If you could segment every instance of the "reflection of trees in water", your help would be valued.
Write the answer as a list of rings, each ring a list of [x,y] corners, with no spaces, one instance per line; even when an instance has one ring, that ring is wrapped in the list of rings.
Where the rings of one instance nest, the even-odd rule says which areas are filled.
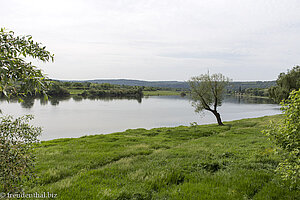
[[[47,100],[44,98],[40,98],[40,105],[47,105],[48,104],[48,100]]]
[[[86,99],[98,101],[108,101],[106,102],[123,99],[132,100],[136,100],[139,102],[137,103],[142,103],[142,98],[126,97],[101,97],[103,98],[97,97],[85,97],[79,96],[75,95],[77,96],[59,97],[49,97],[48,101],[47,99],[46,101],[43,97],[37,98],[29,97],[23,98],[23,102],[21,103],[21,107],[29,109],[32,108],[34,104],[36,99],[38,99],[40,103],[40,105],[47,105],[49,101],[51,105],[56,106],[62,101],[68,101],[72,98],[74,101],[79,102]],[[226,96],[224,100],[224,102],[228,103],[245,104],[243,103],[250,104],[274,104],[274,101],[270,99],[266,98],[245,97],[241,96]],[[188,97],[172,96],[160,96],[160,98],[173,99],[189,99]],[[6,101],[14,103],[18,102],[18,98],[4,99],[6,98],[0,98],[0,102]],[[146,98],[148,97],[143,97]]]
[[[231,103],[244,104],[242,103],[251,104],[275,104],[275,103],[272,99],[266,98],[249,97],[237,96],[226,96],[224,100],[224,102]]]
[[[71,99],[71,97],[69,96],[65,97],[53,97],[49,98],[50,104],[54,106],[60,105],[58,104],[62,101],[67,101]]]
[[[58,97],[52,98],[50,98],[47,100],[42,97],[40,98],[29,97],[25,97],[21,103],[21,106],[24,108],[32,108],[35,102],[35,100],[39,100],[41,106],[42,105],[47,105],[49,101],[50,103],[50,104],[54,106],[58,105],[60,101],[68,100],[71,98],[69,97],[62,97],[56,98]]]
[[[142,97],[137,97],[139,98],[133,97],[87,97],[75,96],[72,98],[76,101],[82,101],[83,99],[104,101],[107,102],[117,100],[123,99],[132,100],[137,100],[139,104],[140,103],[142,102]]]
[[[32,108],[34,104],[35,99],[34,98],[26,97],[28,98],[23,98],[23,102],[22,100],[21,105],[23,108]]]
[[[77,96],[73,96],[73,100],[77,102],[79,102],[83,100],[84,98],[81,96],[75,95]]]
[[[112,101],[120,99],[137,100],[139,104],[140,103],[142,102],[142,98],[134,98],[116,97],[107,97],[101,98],[97,97],[93,98],[86,98],[79,96],[75,96],[71,97],[69,96],[67,97],[49,97],[49,99],[47,100],[42,97],[38,98],[40,97],[33,98],[35,97],[25,97],[21,103],[21,107],[24,108],[29,109],[33,107],[35,102],[35,100],[39,100],[40,105],[47,105],[49,101],[51,105],[56,106],[62,101],[67,101],[71,99],[71,98],[75,101],[77,102],[81,101],[85,99],[93,100],[106,101]],[[15,103],[19,102],[19,99],[17,98],[5,99],[7,98],[0,98],[0,102],[9,101],[7,102]]]

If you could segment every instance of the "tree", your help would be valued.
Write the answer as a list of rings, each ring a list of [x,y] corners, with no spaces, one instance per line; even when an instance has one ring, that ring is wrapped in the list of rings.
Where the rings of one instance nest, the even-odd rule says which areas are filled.
[[[203,74],[199,76],[195,77],[192,77],[188,82],[190,86],[191,90],[192,105],[196,108],[194,112],[199,112],[205,110],[212,112],[215,116],[219,125],[224,125],[222,122],[220,114],[217,111],[217,107],[221,105],[222,103],[223,97],[224,91],[225,93],[225,88],[228,83],[230,79],[219,73],[218,74],[214,74],[210,76],[209,73],[207,74]]]
[[[34,42],[31,36],[14,36],[14,32],[0,28],[0,94],[5,97],[9,98],[13,95],[23,97],[29,94],[41,92],[46,96],[46,90],[49,85],[47,79],[40,70],[30,62],[26,61],[27,56],[28,57],[46,62],[51,60],[53,61],[54,56],[48,52],[42,44]],[[33,145],[38,141],[37,136],[41,133],[41,128],[31,127],[28,123],[32,118],[32,116],[27,116],[15,119],[15,120],[10,116],[0,117],[0,192],[20,192],[21,186],[25,179],[31,179],[34,166],[34,157],[31,153],[33,149]]]
[[[288,70],[288,72],[286,73],[280,73],[277,80],[276,79],[277,86],[272,86],[274,87],[269,88],[269,94],[271,98],[275,101],[279,103],[280,101],[288,98],[291,91],[300,89],[300,66],[295,66],[292,70]]]
[[[46,47],[41,44],[42,43],[37,43],[32,40],[32,36],[15,36],[13,31],[7,31],[1,27],[0,32],[0,93],[9,98],[12,95],[19,95],[24,96],[28,94],[34,92],[41,92],[45,94],[45,92],[49,84],[46,77],[43,75],[42,71],[32,64],[32,63],[25,60],[28,56],[29,57],[40,60],[46,62],[54,59],[54,55],[45,49]]]
[[[39,141],[37,138],[41,132],[41,128],[32,126],[28,124],[29,120],[33,119],[33,116],[27,115],[14,120],[11,116],[1,117],[0,130],[0,192],[7,192],[11,193],[20,191],[22,183],[27,180],[31,180],[34,176],[33,170],[35,158],[33,154],[33,144]]]
[[[300,178],[300,90],[296,91],[295,90],[290,93],[289,98],[285,101],[281,102],[283,114],[283,119],[281,122],[274,124],[273,122],[268,130],[263,131],[279,148],[285,159],[278,165],[277,170],[282,176],[285,179],[292,180],[292,184],[296,186]]]
[[[51,98],[51,96],[60,97],[69,96],[70,94],[70,92],[65,88],[60,86],[60,84],[56,82],[53,82],[50,88],[47,92],[47,93]]]

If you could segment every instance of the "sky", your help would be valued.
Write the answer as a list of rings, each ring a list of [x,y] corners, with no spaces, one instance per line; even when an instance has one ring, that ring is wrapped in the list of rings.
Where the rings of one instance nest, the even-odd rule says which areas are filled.
[[[65,80],[116,79],[122,78],[144,80],[172,80],[183,81],[204,73],[221,73],[235,81],[266,80],[276,80],[280,72],[285,72],[295,66],[300,64],[300,0],[151,0],[0,0],[0,26],[13,31],[18,35],[32,35],[34,40],[45,45],[50,52],[55,54],[55,61],[51,63],[33,62],[39,67],[51,78]]]

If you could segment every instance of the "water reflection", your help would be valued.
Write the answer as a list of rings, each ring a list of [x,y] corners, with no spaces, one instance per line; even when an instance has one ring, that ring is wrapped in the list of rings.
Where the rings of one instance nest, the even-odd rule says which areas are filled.
[[[71,100],[72,99],[76,102],[80,102],[87,99],[89,100],[100,101],[108,102],[111,101],[123,99],[131,100],[135,100],[139,103],[142,103],[142,98],[138,98],[116,97],[85,97],[79,96],[75,95],[77,96],[59,97],[51,97],[47,100],[41,97],[42,98],[25,97],[21,103],[21,107],[24,108],[29,109],[33,107],[36,99],[38,99],[41,106],[42,105],[48,105],[49,102],[52,106],[58,106],[60,102],[67,101]],[[272,99],[266,98],[249,97],[239,96],[226,96],[224,100],[224,103],[245,104],[276,104]],[[187,100],[190,98],[187,96],[184,97],[180,96],[160,96],[161,99],[171,99],[175,100],[175,99]],[[20,100],[16,98],[9,99],[9,100],[2,98],[0,98],[0,102],[7,101],[12,103],[16,103]],[[149,98],[147,95],[146,97],[142,97],[145,99]]]
[[[18,98],[4,99],[6,98],[0,98],[0,102],[2,102],[6,101],[10,103],[14,103],[21,102],[21,107],[24,108],[29,109],[33,107],[36,101],[34,100],[39,100],[40,105],[44,106],[49,104],[47,103],[49,103],[53,106],[57,106],[61,103],[60,102],[68,101],[71,99],[72,99],[76,102],[80,102],[87,99],[89,100],[98,101],[102,101],[106,102],[123,99],[131,100],[135,100],[139,103],[142,103],[142,98],[138,98],[130,97],[131,98],[125,97],[85,97],[79,96],[75,95],[77,96],[59,97],[51,97],[46,100],[45,98],[41,97],[26,97],[21,100],[20,102]]]
[[[41,106],[42,105],[48,105],[49,102],[52,106],[58,106],[60,102],[67,101],[71,100],[72,99],[76,102],[80,102],[87,99],[90,100],[99,101],[103,101],[107,102],[121,99],[134,100],[138,101],[138,103],[142,103],[142,98],[133,98],[119,97],[85,97],[79,96],[75,95],[77,96],[59,97],[52,97],[47,100],[41,97],[42,98],[37,98],[29,97],[23,98],[23,100],[21,103],[21,107],[24,108],[29,109],[33,107],[36,99],[38,99]],[[276,103],[272,100],[268,98],[247,97],[239,96],[225,96],[224,103],[246,104],[274,104]],[[173,99],[173,100],[177,99],[186,100],[190,98],[188,96],[184,97],[180,96],[160,96],[161,99]],[[17,98],[13,98],[8,100],[1,97],[0,102],[7,101],[13,103],[15,103],[19,101]],[[144,99],[148,99],[149,97],[147,97],[149,96],[143,97]]]
[[[128,100],[122,100],[113,98],[91,99],[78,98],[74,97],[62,98],[50,98],[47,102],[43,99],[34,99],[26,98],[22,104],[18,103],[18,99],[11,99],[9,103],[4,99],[0,100],[0,107],[3,113],[17,116],[21,116],[27,114],[34,114],[35,118],[33,122],[35,126],[42,126],[44,131],[41,139],[44,140],[65,137],[79,137],[85,135],[108,133],[123,131],[130,128],[148,128],[172,126],[188,125],[192,122],[196,122],[199,124],[216,123],[215,117],[209,112],[205,112],[200,117],[195,111],[187,97],[173,96],[153,96],[143,98],[141,104],[135,101],[141,102],[141,100],[134,99]],[[264,104],[267,102],[253,99],[229,97],[225,99],[223,105],[218,108],[224,121],[228,121],[245,118],[258,117],[268,115],[272,115],[281,113],[279,105],[273,104]]]
[[[276,104],[272,99],[261,97],[253,97],[237,96],[226,96],[224,100],[224,102],[229,103],[234,103],[239,104],[243,103],[250,104]]]
[[[33,98],[27,97],[22,99],[24,100],[21,102],[22,109],[23,108],[29,108],[29,109],[33,107],[35,99]]]

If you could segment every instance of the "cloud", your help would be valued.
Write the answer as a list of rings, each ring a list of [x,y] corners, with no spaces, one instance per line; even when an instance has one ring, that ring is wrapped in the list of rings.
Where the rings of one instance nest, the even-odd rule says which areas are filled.
[[[184,58],[191,59],[209,59],[226,60],[234,60],[241,59],[246,56],[244,55],[234,53],[218,52],[205,52],[201,53],[193,52],[177,52],[179,53],[162,54],[158,56],[177,58],[181,58],[186,59]]]
[[[266,1],[256,0],[165,0],[161,1],[153,0],[51,0],[11,0],[1,2],[0,13],[0,24],[14,31],[18,34],[31,34],[35,40],[43,43],[57,56],[54,64],[39,65],[53,78],[66,79],[117,78],[130,78],[154,80],[184,80],[199,73],[207,71],[208,66],[213,66],[212,71],[225,73],[232,78],[240,80],[270,80],[275,79],[279,73],[300,63],[299,59],[300,45],[300,0],[270,0]],[[268,73],[256,73],[261,70]]]

